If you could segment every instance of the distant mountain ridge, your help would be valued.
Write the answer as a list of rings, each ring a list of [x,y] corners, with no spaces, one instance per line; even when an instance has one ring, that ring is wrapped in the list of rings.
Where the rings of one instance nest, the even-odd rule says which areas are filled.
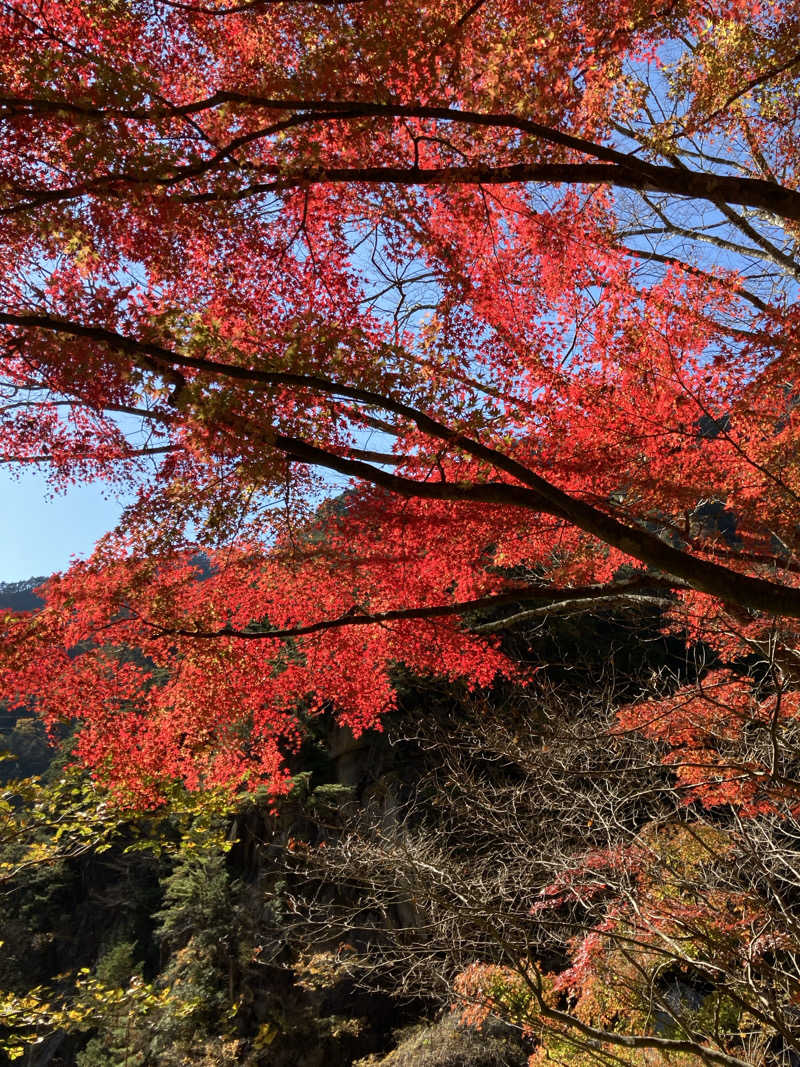
[[[0,609],[7,609],[15,611],[35,611],[43,606],[44,601],[34,593],[34,589],[46,581],[48,576],[37,576],[15,582],[0,582]],[[207,557],[202,553],[198,553],[190,559],[199,570],[198,580],[205,580],[211,572],[211,565]]]
[[[0,582],[0,607],[16,611],[35,611],[43,605],[43,600],[32,591],[46,580],[46,576],[39,576],[16,582],[8,583]]]

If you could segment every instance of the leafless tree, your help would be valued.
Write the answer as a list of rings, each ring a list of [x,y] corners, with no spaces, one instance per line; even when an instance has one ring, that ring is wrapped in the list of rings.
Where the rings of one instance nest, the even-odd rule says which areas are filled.
[[[544,681],[502,701],[479,696],[451,711],[398,727],[393,744],[415,746],[424,769],[412,784],[384,775],[363,790],[362,803],[345,812],[322,846],[303,848],[295,857],[306,879],[292,901],[297,920],[310,946],[325,945],[343,968],[369,985],[382,981],[404,995],[434,994],[443,1001],[488,1009],[520,1027],[556,1061],[636,1064],[795,1065],[800,1059],[800,812],[786,797],[763,814],[746,817],[729,806],[704,809],[681,788],[659,742],[618,728],[609,691],[582,698]],[[753,754],[743,751],[727,755],[744,766]],[[483,984],[464,980],[471,973],[485,978]]]

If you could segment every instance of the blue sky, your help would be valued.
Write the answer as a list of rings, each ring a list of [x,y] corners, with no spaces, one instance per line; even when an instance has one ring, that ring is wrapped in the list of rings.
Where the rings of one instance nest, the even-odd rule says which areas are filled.
[[[90,552],[98,538],[115,524],[123,505],[99,484],[73,486],[67,493],[55,495],[51,493],[41,471],[30,470],[17,479],[12,477],[5,469],[0,468],[0,581],[15,581],[64,569],[74,555],[85,556]]]

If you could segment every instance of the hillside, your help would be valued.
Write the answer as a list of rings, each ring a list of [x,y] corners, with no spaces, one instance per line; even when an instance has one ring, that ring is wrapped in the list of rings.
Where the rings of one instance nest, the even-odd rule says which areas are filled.
[[[30,611],[35,610],[41,606],[43,602],[33,591],[46,579],[43,575],[15,582],[0,582],[0,607],[17,611]]]

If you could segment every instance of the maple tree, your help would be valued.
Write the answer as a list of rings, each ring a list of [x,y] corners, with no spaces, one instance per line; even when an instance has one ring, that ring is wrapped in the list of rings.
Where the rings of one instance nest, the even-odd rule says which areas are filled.
[[[79,720],[77,754],[135,803],[157,803],[171,777],[192,786],[265,781],[277,793],[286,787],[285,754],[298,740],[298,714],[330,707],[355,730],[376,725],[393,703],[394,665],[487,686],[499,675],[526,681],[491,633],[521,613],[589,610],[599,602],[663,601],[670,625],[705,640],[727,657],[768,654],[779,691],[793,686],[797,620],[797,304],[797,5],[745,0],[675,4],[427,3],[128,0],[18,3],[2,10],[2,461],[46,466],[56,488],[95,478],[133,490],[136,500],[93,556],[46,582],[44,610],[3,621],[2,692],[13,704],[34,701],[47,721]],[[754,720],[794,721],[796,701],[778,698]],[[745,702],[754,687],[745,671],[732,682]]]
[[[797,764],[798,526],[798,90],[800,10],[794,0],[526,3],[515,0],[89,0],[15,0],[2,6],[0,64],[0,409],[3,463],[46,467],[56,489],[93,478],[128,490],[134,502],[91,558],[46,582],[41,612],[2,618],[0,694],[13,705],[34,705],[47,722],[77,721],[76,754],[128,804],[158,805],[176,778],[192,788],[265,784],[280,794],[304,716],[329,709],[356,731],[375,726],[394,704],[397,666],[481,687],[530,679],[496,636],[510,625],[608,606],[658,606],[664,625],[706,650],[704,668],[612,713],[604,724],[608,745],[642,745],[666,802],[655,818],[618,828],[626,796],[603,799],[604,823],[552,775],[542,778],[572,836],[544,873],[523,849],[523,929],[556,930],[563,969],[549,976],[517,946],[512,977],[478,938],[458,986],[477,1012],[522,1013],[543,1057],[571,1056],[580,1038],[600,1060],[641,1054],[743,1063],[742,1026],[756,1025],[795,1049]],[[712,1024],[666,997],[663,963],[711,983]],[[652,1033],[652,999],[672,1015],[675,1037]],[[396,877],[407,855],[396,849],[387,866]],[[500,826],[496,795],[483,806]],[[498,907],[492,934],[511,920]]]

